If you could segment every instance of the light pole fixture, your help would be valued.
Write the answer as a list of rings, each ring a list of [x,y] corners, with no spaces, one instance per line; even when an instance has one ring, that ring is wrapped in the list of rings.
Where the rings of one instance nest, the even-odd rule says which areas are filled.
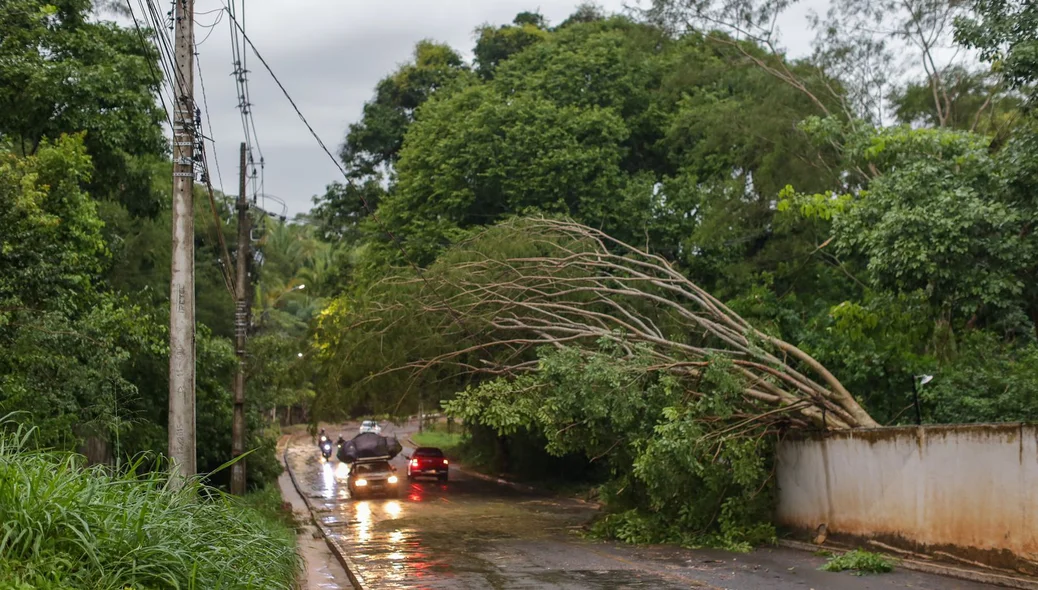
[[[934,377],[933,375],[923,374],[925,375],[918,375],[914,376],[913,385],[914,403],[917,422],[917,425],[921,425],[921,409],[919,397],[919,391],[922,387],[924,385],[932,381]]]

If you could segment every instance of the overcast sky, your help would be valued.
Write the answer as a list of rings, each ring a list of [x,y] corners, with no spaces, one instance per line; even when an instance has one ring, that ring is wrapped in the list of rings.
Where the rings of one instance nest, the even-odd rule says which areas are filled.
[[[538,11],[554,24],[564,20],[580,2],[576,0],[383,0],[379,2],[331,0],[246,0],[245,26],[250,37],[331,151],[336,153],[348,125],[359,118],[364,102],[371,98],[375,84],[409,58],[416,42],[425,38],[448,43],[470,60],[475,28],[486,23],[497,25],[510,22],[519,11]],[[289,216],[310,209],[312,196],[323,193],[326,184],[341,178],[339,171],[318,146],[258,60],[249,55],[250,89],[258,140],[265,159],[265,192],[285,200]],[[196,31],[201,65],[224,191],[236,194],[238,146],[243,137],[232,73],[228,18],[223,19],[204,42],[223,0],[196,0]],[[809,9],[826,4],[824,0],[803,0],[779,22],[783,43],[793,56],[807,53],[809,36],[804,19]],[[602,0],[598,3],[608,12],[622,12],[624,0]],[[267,208],[278,214],[281,207],[268,201]],[[201,87],[196,84],[196,97],[201,105]]]

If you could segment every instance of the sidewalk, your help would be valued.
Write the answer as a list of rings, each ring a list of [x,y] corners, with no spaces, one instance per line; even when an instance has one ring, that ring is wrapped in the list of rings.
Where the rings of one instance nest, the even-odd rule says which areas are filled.
[[[322,534],[313,524],[310,510],[308,504],[296,489],[283,456],[289,438],[287,434],[278,443],[279,459],[285,470],[279,477],[278,484],[284,501],[291,504],[293,513],[297,521],[309,523],[297,536],[297,549],[304,561],[306,570],[299,582],[300,590],[319,590],[331,588],[353,588],[352,583],[337,558],[322,538]]]

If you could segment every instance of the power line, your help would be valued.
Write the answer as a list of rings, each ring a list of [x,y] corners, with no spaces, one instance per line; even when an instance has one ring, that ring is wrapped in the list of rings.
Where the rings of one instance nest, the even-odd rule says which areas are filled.
[[[147,43],[141,30],[129,0],[126,0],[127,7],[133,20],[138,37],[145,52],[147,54]],[[173,124],[171,115],[162,93],[163,87],[163,79],[160,78],[158,82],[158,95],[171,130],[173,129]],[[158,74],[155,70],[152,61],[149,56],[145,54],[144,58],[153,77],[159,78]]]
[[[171,42],[165,34],[159,32],[163,22],[153,0],[147,0],[147,8],[142,0],[137,0],[143,16],[153,33],[158,54],[159,65],[165,76],[164,80],[172,92],[175,84],[181,96],[186,95],[184,79],[176,65]],[[198,143],[199,157],[193,161],[201,167],[202,180],[206,187],[210,206],[214,219],[214,226],[222,260],[221,269],[225,284],[233,296],[234,287],[230,273],[229,256],[222,232],[222,221],[217,210],[204,144],[205,135],[197,131],[201,124],[201,115],[196,106],[193,125],[196,129],[196,136],[203,138]],[[125,0],[142,44],[146,44],[143,33],[130,1]],[[160,89],[159,94],[171,131],[176,130]],[[210,136],[214,134],[206,105]],[[217,170],[222,192],[222,180],[217,159]],[[157,75],[149,59],[148,66],[153,75]],[[214,147],[215,158],[215,141],[213,137],[208,137]],[[203,81],[203,103],[206,102]],[[201,70],[199,65],[199,76],[201,81]],[[175,101],[171,99],[171,104],[175,105]]]
[[[233,71],[232,75],[235,79],[236,90],[238,98],[238,107],[240,114],[243,134],[247,152],[251,152],[252,140],[247,120],[247,115],[250,107],[245,90],[247,79],[241,52],[240,42],[233,22],[229,23]],[[234,17],[233,8],[235,3],[231,0],[230,8],[226,11],[233,21]]]
[[[221,10],[215,21],[210,25],[199,25],[198,24],[199,28],[204,28],[209,30],[205,37],[200,42],[196,43],[196,57],[197,55],[197,48],[205,43],[212,35],[216,29],[217,25],[221,23],[225,13]]]
[[[171,133],[173,128],[172,117],[169,110],[174,104],[173,95],[173,88],[171,82],[171,74],[162,48],[158,29],[153,25],[141,0],[138,0],[138,4],[141,8],[142,16],[145,18],[147,26],[154,40],[156,53],[163,76],[160,81],[158,94],[163,104],[164,109],[167,109],[167,119],[170,125]],[[140,40],[144,43],[144,33],[140,30],[140,25],[132,8],[127,0],[127,5],[135,24]],[[166,90],[168,86],[170,108],[166,106],[166,98],[163,94]],[[155,74],[153,66],[149,60],[149,69]]]
[[[205,111],[205,117],[209,131],[209,135],[208,139],[213,146],[214,159],[217,173],[217,177],[221,192],[226,194],[222,181],[222,174],[220,168],[218,156],[218,151],[215,144],[214,134],[212,126],[212,119],[209,113],[206,90],[202,73],[202,69],[199,58],[199,54],[195,52],[195,61],[199,76],[200,86],[202,91],[203,103],[203,107]]]
[[[242,37],[255,54],[289,102],[300,119],[304,124],[324,152],[339,170],[350,187],[356,189],[356,186],[345,170],[307,120],[292,97],[235,18],[233,14],[229,14],[231,23],[241,31]],[[420,267],[412,261],[410,256],[400,239],[384,224],[363,194],[359,189],[357,193],[368,213],[380,228],[397,246],[403,255],[405,261],[409,264],[419,277],[441,301],[459,326],[471,339],[472,335],[462,322],[457,312],[428,280]]]
[[[245,2],[242,0],[241,11],[241,27],[242,38],[240,38],[235,26],[238,19],[235,14],[238,9],[236,0],[224,1],[224,11],[236,22],[230,24],[232,60],[234,69],[232,73],[235,77],[242,128],[246,143],[247,161],[250,171],[247,177],[248,183],[252,190],[253,202],[256,203],[257,197],[265,192],[265,157],[259,141],[257,128],[255,121],[248,76],[247,51],[243,51],[244,43]],[[259,167],[257,172],[257,154]]]

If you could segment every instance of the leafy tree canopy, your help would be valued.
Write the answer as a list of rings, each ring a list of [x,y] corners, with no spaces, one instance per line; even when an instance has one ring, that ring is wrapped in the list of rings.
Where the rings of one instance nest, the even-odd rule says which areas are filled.
[[[0,136],[21,153],[34,154],[46,137],[55,140],[63,133],[86,132],[84,142],[96,168],[86,187],[94,198],[117,200],[136,216],[153,216],[161,209],[160,196],[151,190],[151,169],[148,162],[167,153],[160,123],[164,117],[156,99],[160,78],[157,66],[157,54],[133,31],[93,18],[91,0],[12,0],[0,6]]]

